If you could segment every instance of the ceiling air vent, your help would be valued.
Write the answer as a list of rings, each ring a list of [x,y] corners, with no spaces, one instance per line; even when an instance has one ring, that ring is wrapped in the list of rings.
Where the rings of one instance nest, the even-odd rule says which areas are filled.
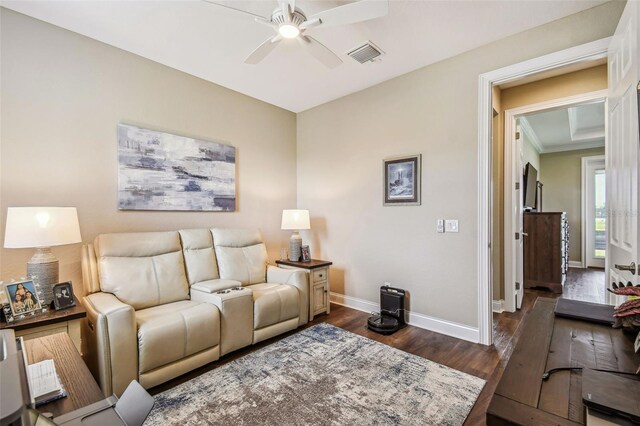
[[[362,64],[373,60],[384,54],[382,50],[369,41],[353,49],[346,54],[351,57],[357,61]]]

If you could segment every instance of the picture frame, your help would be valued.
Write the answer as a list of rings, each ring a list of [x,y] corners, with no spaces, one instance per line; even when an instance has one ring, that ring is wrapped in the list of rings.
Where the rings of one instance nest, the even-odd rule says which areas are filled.
[[[303,245],[301,248],[301,253],[302,253],[301,257],[301,261],[306,262],[310,261],[311,259],[309,246],[307,245]]]
[[[208,211],[231,212],[236,211],[236,148],[228,143],[217,140],[206,140],[149,129],[122,123],[117,125],[118,177],[118,209],[136,211]]]
[[[388,158],[383,160],[383,171],[384,181],[383,206],[412,206],[421,205],[421,162],[422,158],[421,154],[400,157]]]
[[[54,306],[55,310],[61,310],[69,308],[76,306],[73,290],[72,283],[71,281],[55,284],[53,287],[53,298]]]
[[[33,314],[42,310],[42,305],[37,295],[38,295],[34,282],[30,280],[14,282],[4,284],[5,292],[9,302],[9,307],[13,317],[31,313]]]

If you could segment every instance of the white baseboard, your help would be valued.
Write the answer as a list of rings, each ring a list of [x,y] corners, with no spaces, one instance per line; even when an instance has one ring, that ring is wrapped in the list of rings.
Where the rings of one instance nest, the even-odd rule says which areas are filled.
[[[454,337],[475,343],[479,343],[479,329],[461,324],[432,317],[419,313],[409,312],[409,318],[408,323],[414,326]],[[343,306],[369,313],[380,311],[379,304],[365,300],[332,292],[331,291],[330,296],[331,302]]]
[[[502,300],[493,300],[492,303],[492,309],[494,313],[500,313],[504,312],[504,300],[500,299]]]
[[[569,267],[572,268],[585,268],[581,261],[569,261]]]

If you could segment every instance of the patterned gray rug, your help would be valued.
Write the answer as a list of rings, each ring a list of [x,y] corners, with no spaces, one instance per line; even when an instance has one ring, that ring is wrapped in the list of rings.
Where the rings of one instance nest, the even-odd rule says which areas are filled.
[[[393,348],[327,324],[319,324],[215,369],[156,396],[156,404],[145,425],[349,425],[459,425],[463,423],[484,385],[484,380]]]

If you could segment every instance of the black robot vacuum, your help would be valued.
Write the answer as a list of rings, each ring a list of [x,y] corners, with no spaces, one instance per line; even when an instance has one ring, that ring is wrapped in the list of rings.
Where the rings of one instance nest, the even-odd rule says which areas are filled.
[[[406,326],[406,322],[405,317],[406,313],[405,308],[405,290],[382,285],[380,289],[380,300],[381,312],[378,314],[374,314],[369,317],[367,323],[367,328],[375,332],[385,335],[389,335]]]

